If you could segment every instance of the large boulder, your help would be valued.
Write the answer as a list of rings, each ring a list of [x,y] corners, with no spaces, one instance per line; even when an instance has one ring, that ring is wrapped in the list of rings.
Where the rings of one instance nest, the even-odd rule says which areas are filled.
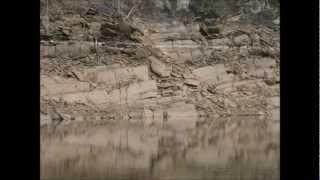
[[[231,82],[233,79],[233,75],[227,73],[227,68],[223,65],[225,64],[217,64],[219,65],[211,66],[207,66],[203,67],[193,70],[193,73],[198,80],[202,82],[217,84],[219,84],[227,82]]]
[[[158,59],[152,56],[149,58],[151,62],[151,69],[153,72],[161,77],[166,77],[170,76],[171,70],[171,68],[169,67],[164,63]]]

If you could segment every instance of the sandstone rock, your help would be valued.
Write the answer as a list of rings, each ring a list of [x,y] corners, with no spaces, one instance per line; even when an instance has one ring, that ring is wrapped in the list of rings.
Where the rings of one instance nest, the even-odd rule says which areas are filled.
[[[249,55],[249,51],[247,46],[241,46],[239,50],[240,51],[240,55],[243,57],[248,57]]]
[[[160,49],[157,48],[152,46],[147,46],[147,47],[151,54],[149,55],[152,55],[156,57],[157,58],[161,58],[163,55]]]
[[[195,48],[190,50],[191,55],[191,60],[195,62],[196,61],[200,58],[203,57],[204,54],[203,53],[199,48]],[[190,58],[186,58],[186,60],[190,59]]]
[[[133,101],[141,99],[142,97],[146,98],[150,98],[154,97],[154,94],[150,94],[149,92],[156,92],[157,90],[156,82],[153,80],[147,80],[149,81],[144,81],[139,83],[135,83],[130,85],[127,90],[127,98],[128,102],[133,102]],[[149,96],[145,96],[148,95],[149,93]]]
[[[90,81],[96,83],[101,83],[109,85],[115,85],[119,83],[120,81],[123,82],[129,82],[132,80],[139,80],[144,81],[149,79],[148,71],[148,67],[146,66],[130,67],[125,68],[121,68],[106,66],[100,66],[102,67],[97,67],[85,70],[80,77],[82,81]]]
[[[239,46],[242,45],[246,45],[250,43],[250,39],[248,35],[244,34],[239,36],[238,36],[233,39],[235,44]]]
[[[221,84],[216,86],[215,91],[217,92],[226,94],[237,90],[237,87],[245,85],[251,86],[255,86],[259,83],[263,81],[251,80],[242,80],[244,81],[232,82]]]
[[[143,81],[149,80],[149,71],[147,66],[137,66],[139,67],[135,67],[131,69],[132,71],[132,73],[135,79]]]
[[[78,103],[83,104],[88,104],[88,103],[96,105],[108,104],[115,103],[125,103],[125,94],[122,95],[123,102],[120,101],[120,95],[119,90],[115,90],[108,94],[108,93],[103,90],[93,90],[95,91],[87,92],[81,92],[65,94],[57,97],[60,97],[62,101],[67,103],[70,104]]]
[[[51,57],[49,56],[54,57],[55,55],[55,46],[41,45],[40,46],[40,55],[43,57]]]
[[[159,84],[158,87],[161,88],[166,88],[164,89],[168,88],[171,88],[175,86],[174,84],[167,82],[163,82]]]
[[[135,51],[135,55],[137,59],[140,59],[149,57],[151,54],[151,52],[145,48],[141,47],[137,48]]]
[[[67,100],[70,102],[79,102],[77,101],[84,102],[90,102],[97,105],[110,104],[126,104],[131,105],[139,103],[143,103],[143,101],[148,99],[158,97],[157,92],[156,94],[157,90],[156,82],[152,80],[148,80],[150,81],[144,81],[132,84],[131,84],[127,87],[119,88],[121,89],[116,89],[108,93],[103,90],[98,90],[94,91],[84,94],[71,95],[63,96],[63,100]],[[76,98],[78,97],[79,99]]]
[[[187,85],[191,86],[196,87],[200,85],[200,81],[193,79],[186,79],[184,83]]]
[[[266,68],[260,68],[256,69],[252,71],[251,71],[247,74],[249,75],[256,78],[269,79],[273,78],[275,75],[274,71],[272,70],[274,69]]]
[[[219,39],[213,39],[208,41],[208,44],[211,46],[228,46],[232,44],[231,40],[228,38],[221,38]]]
[[[276,66],[276,60],[272,58],[266,57],[263,58],[255,59],[255,64],[257,68],[275,68]]]
[[[269,86],[273,86],[279,83],[279,82],[278,78],[272,78],[270,79],[266,79],[264,80],[265,84]]]
[[[67,79],[59,77],[53,77],[45,76],[41,76],[41,96],[51,95],[55,95],[65,93],[82,92],[89,91],[90,89],[90,84],[86,82],[81,82],[71,79]]]
[[[166,66],[167,65],[154,57],[150,57],[151,65],[151,70],[155,73],[161,77],[166,77],[170,76],[171,70],[170,68]]]
[[[87,93],[86,97],[87,101],[93,104],[103,104],[108,102],[108,95],[106,91],[102,90],[93,90],[95,91],[90,91],[92,92]]]
[[[180,63],[182,63],[186,61],[191,61],[195,58],[197,58],[203,55],[202,54],[200,51],[200,54],[192,54],[196,52],[192,52],[192,49],[190,48],[181,48],[177,49],[175,48],[177,56],[178,56],[177,62]],[[199,52],[198,50],[197,52]]]
[[[169,57],[174,60],[178,61],[179,59],[179,55],[175,49],[161,49],[164,55]]]
[[[61,97],[61,99],[62,101],[67,103],[70,104],[76,103],[85,104],[87,103],[87,98],[86,100],[87,93],[85,92],[76,92],[78,93],[73,93],[65,94],[57,97]],[[56,98],[55,96],[54,98]]]
[[[84,57],[90,54],[91,48],[93,44],[89,42],[74,42],[70,43],[66,42],[64,42],[55,46],[55,55],[57,56],[75,58],[80,57]]]
[[[195,48],[197,47],[198,49],[199,45],[197,43],[191,40],[177,40],[173,42],[173,47],[176,48]]]
[[[176,95],[178,96],[163,97],[157,99],[157,103],[160,104],[165,104],[167,105],[173,102],[181,101],[185,98],[180,95]]]
[[[174,91],[171,89],[165,89],[163,90],[162,91],[162,95],[163,97],[174,96],[175,95],[175,91]]]
[[[202,82],[212,83],[216,84],[228,82],[232,81],[233,77],[233,75],[231,74],[227,74],[227,70],[223,64],[217,64],[219,65],[211,66],[207,66],[200,68],[194,70],[193,73],[198,80]]]
[[[190,24],[187,26],[188,30],[192,33],[199,32],[200,28],[200,25],[197,23],[193,23],[191,24]]]
[[[70,122],[72,119],[72,115],[65,113],[59,113],[61,116],[63,120],[63,121],[68,122],[66,121]]]
[[[238,105],[229,99],[225,98],[224,100],[224,104],[228,107],[236,108],[237,106]]]
[[[101,24],[98,22],[92,22],[91,24],[90,22],[90,27],[89,32],[90,34],[96,36],[94,37],[98,37],[100,34]]]
[[[82,116],[75,116],[74,121],[80,122],[84,121],[84,117]]]
[[[170,23],[169,26],[167,28],[167,32],[174,32],[182,34],[184,34],[188,33],[188,31],[184,24],[180,22],[176,21],[173,21],[171,25]]]
[[[169,41],[164,41],[166,42],[161,42],[157,43],[155,47],[160,49],[163,50],[168,49],[172,49],[173,47],[173,43]]]
[[[157,91],[149,91],[141,94],[141,99],[145,99],[156,98],[160,97],[160,96]]]
[[[276,97],[271,97],[267,99],[267,101],[270,106],[277,107],[279,108],[280,106],[280,97],[278,96],[274,96]]]

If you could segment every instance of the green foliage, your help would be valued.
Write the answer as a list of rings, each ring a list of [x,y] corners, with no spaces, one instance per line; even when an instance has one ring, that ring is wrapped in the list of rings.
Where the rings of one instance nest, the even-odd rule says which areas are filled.
[[[195,4],[195,8],[197,12],[201,15],[206,17],[209,16],[221,16],[235,13],[239,10],[238,5],[238,1],[240,0],[197,0],[199,1]]]
[[[199,12],[206,16],[207,15],[214,14],[215,5],[215,1],[217,0],[201,0],[201,3],[199,8]]]

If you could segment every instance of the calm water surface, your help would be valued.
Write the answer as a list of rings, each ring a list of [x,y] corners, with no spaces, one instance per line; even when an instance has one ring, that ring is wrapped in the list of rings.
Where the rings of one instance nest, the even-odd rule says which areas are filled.
[[[105,180],[119,179],[128,180],[189,180],[279,180],[279,132],[280,126],[278,121],[256,119],[252,118],[238,118],[220,119],[208,124],[189,131],[177,132],[164,127],[146,127],[134,126],[98,125],[94,127],[83,127],[71,125],[62,130],[56,130],[55,135],[49,135],[49,129],[41,129],[41,179],[64,180],[80,179]]]

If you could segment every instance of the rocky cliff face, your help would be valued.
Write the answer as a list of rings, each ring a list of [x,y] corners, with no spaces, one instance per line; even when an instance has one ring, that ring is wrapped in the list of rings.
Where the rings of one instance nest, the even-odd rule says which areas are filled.
[[[118,0],[92,0],[94,1],[78,0],[75,4],[74,0],[66,0],[64,1],[54,0],[49,2],[49,11],[56,15],[58,17],[59,12],[74,12],[80,14],[85,13],[90,7],[94,7],[101,13],[108,13],[116,11],[112,6],[116,8],[120,7],[120,13],[123,15],[127,14],[133,6],[137,6],[138,11],[137,14],[150,18],[185,16],[186,14],[192,14],[193,16],[205,18],[215,18],[221,16],[242,14],[243,20],[249,21],[257,23],[270,24],[279,17],[280,13],[279,9],[280,5],[278,0]],[[41,0],[41,14],[45,14],[47,7],[45,0]],[[118,7],[117,2],[121,4]]]
[[[196,21],[182,21],[176,13],[188,10],[194,1],[160,1],[145,0],[131,18],[127,22],[134,31],[129,36],[123,37],[119,31],[117,17],[113,15],[112,1],[56,1],[49,2],[49,10],[42,13],[41,69],[41,173],[44,178],[67,179],[82,177],[115,179],[133,177],[137,179],[154,179],[179,178],[187,176],[197,178],[203,177],[213,179],[239,179],[250,176],[254,179],[279,179],[278,165],[279,157],[279,100],[280,90],[279,65],[280,61],[279,32],[262,24],[255,24],[249,21],[242,21],[244,14],[229,16],[213,23],[207,22],[203,19]],[[123,14],[127,14],[136,1],[123,1],[122,8]],[[146,12],[153,11],[153,15]],[[44,1],[43,7],[47,7]]]

